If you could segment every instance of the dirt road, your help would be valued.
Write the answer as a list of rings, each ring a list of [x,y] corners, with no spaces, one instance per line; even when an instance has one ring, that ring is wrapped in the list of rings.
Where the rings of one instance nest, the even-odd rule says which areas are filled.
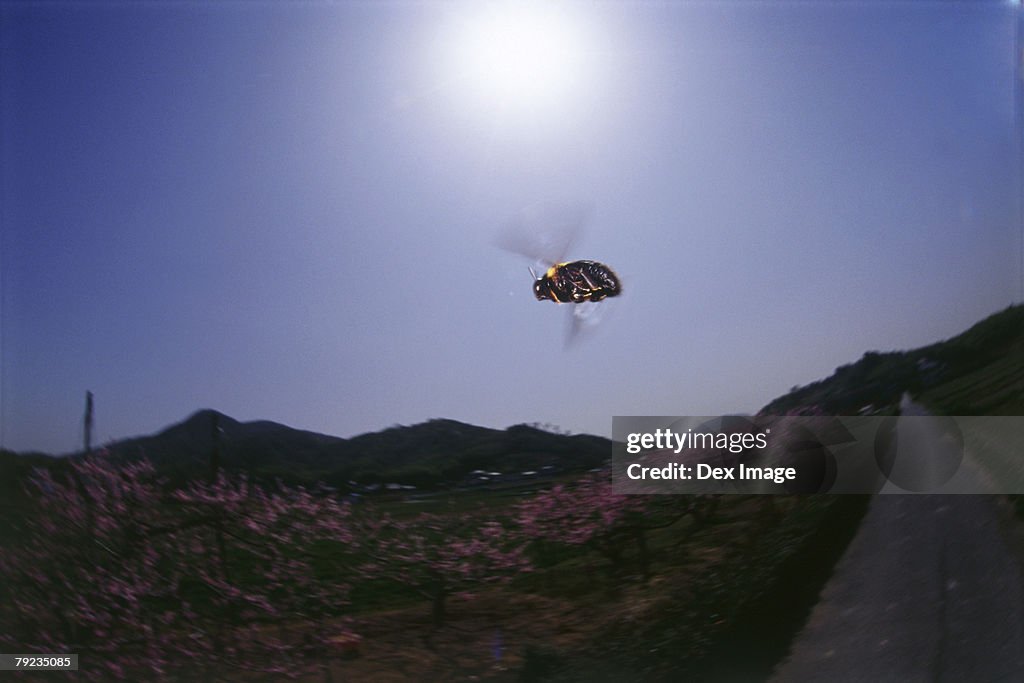
[[[1021,564],[997,497],[981,495],[935,495],[883,494],[875,496],[858,532],[840,562],[788,657],[777,668],[771,680],[780,683],[811,681],[987,682],[1024,681],[1024,597]]]

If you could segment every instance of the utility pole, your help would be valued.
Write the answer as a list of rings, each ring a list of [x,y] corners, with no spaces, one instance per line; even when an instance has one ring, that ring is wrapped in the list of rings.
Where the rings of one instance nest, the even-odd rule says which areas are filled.
[[[91,391],[86,391],[86,404],[84,420],[84,448],[86,456],[91,454],[91,443],[93,424],[93,395]]]

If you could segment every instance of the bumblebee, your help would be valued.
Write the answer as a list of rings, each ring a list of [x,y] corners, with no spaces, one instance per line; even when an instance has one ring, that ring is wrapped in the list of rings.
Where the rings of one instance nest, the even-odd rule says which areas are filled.
[[[591,260],[578,260],[569,262],[558,263],[550,267],[542,277],[538,277],[533,272],[535,279],[533,287],[537,300],[551,300],[557,303],[570,303],[597,302],[609,297],[613,297],[621,294],[621,285],[617,276],[607,265]]]

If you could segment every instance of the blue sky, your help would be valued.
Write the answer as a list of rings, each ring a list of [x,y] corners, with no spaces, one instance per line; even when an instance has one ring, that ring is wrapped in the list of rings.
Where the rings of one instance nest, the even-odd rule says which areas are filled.
[[[496,427],[538,420],[578,432],[610,434],[612,415],[712,415],[755,410],[793,386],[815,380],[868,351],[912,348],[951,336],[1021,298],[1020,132],[1015,65],[1020,6],[1010,2],[579,3],[526,20],[538,32],[557,17],[556,50],[532,65],[530,50],[517,52],[501,71],[484,52],[480,12],[504,18],[500,4],[420,3],[156,3],[5,3],[0,17],[2,144],[0,364],[2,447],[63,453],[79,445],[85,390],[96,395],[96,438],[101,441],[150,433],[207,406],[242,420],[267,419],[342,437],[441,416]],[[529,205],[586,205],[589,220],[569,257],[606,261],[622,278],[624,294],[582,342],[563,350],[564,308],[533,299],[526,260],[494,247],[495,235]]]

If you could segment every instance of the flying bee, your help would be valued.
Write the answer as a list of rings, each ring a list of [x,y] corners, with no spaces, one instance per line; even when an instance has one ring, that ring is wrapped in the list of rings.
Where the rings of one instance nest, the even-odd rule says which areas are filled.
[[[587,329],[596,326],[604,314],[607,303],[597,306],[598,302],[620,295],[622,290],[620,278],[608,265],[594,260],[565,260],[586,219],[586,209],[577,205],[536,204],[524,209],[520,216],[498,235],[497,245],[505,250],[522,255],[534,261],[537,271],[532,265],[529,270],[533,278],[533,293],[538,301],[549,300],[559,303],[570,303],[566,339],[566,346],[570,345]]]
[[[541,278],[531,269],[531,273],[534,277],[533,291],[537,300],[551,300],[557,303],[570,303],[597,302],[609,297],[614,297],[621,293],[621,284],[616,274],[605,264],[591,260],[578,260],[552,265]]]

